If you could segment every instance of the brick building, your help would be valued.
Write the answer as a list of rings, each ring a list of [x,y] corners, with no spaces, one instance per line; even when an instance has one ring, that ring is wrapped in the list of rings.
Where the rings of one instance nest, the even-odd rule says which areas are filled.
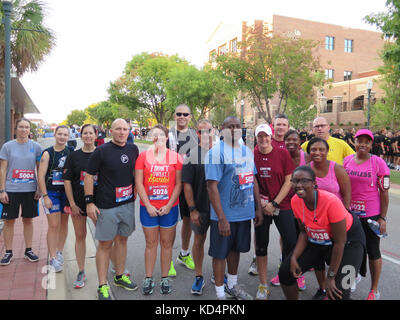
[[[212,59],[213,54],[220,55],[229,52],[237,52],[237,42],[242,40],[247,27],[254,27],[267,23],[273,35],[295,37],[317,41],[319,45],[316,51],[321,67],[325,72],[326,80],[332,80],[330,84],[325,86],[323,91],[317,93],[314,103],[320,115],[326,117],[334,126],[340,124],[350,126],[356,123],[361,125],[365,124],[366,119],[364,110],[367,105],[367,90],[366,85],[369,80],[374,80],[374,85],[371,93],[373,102],[382,96],[382,91],[379,87],[379,75],[376,70],[383,63],[379,57],[379,51],[383,48],[384,42],[381,33],[294,18],[277,15],[273,15],[270,19],[262,20],[255,20],[251,26],[247,22],[224,24],[220,24],[207,42],[208,46],[209,59]],[[250,105],[248,101],[244,100],[239,96],[236,103],[237,114],[243,114],[243,118],[246,125],[254,125],[262,121],[260,116]],[[274,114],[274,100],[271,100],[272,111]]]

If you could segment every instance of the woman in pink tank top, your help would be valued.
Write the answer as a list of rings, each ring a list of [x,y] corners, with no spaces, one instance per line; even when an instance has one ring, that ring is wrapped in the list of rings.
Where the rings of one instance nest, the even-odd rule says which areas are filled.
[[[306,165],[310,160],[309,161],[309,156],[302,150],[300,146],[300,142],[301,142],[299,133],[296,131],[291,129],[285,134],[284,139],[286,147],[286,148],[289,152],[295,167]]]

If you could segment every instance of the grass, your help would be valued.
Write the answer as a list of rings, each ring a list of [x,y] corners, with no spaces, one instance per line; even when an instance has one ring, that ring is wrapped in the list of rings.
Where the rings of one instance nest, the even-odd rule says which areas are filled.
[[[137,139],[136,138],[134,142],[135,144],[138,143],[146,144],[150,145],[153,144],[153,141],[141,140]]]
[[[391,184],[395,184],[400,185],[400,171],[391,170],[390,178]]]

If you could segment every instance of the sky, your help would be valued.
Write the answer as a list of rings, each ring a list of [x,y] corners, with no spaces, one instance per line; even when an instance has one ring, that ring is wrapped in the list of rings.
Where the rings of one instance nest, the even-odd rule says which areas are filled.
[[[167,54],[177,54],[200,68],[207,58],[207,41],[220,22],[251,22],[255,19],[266,19],[274,14],[361,29],[377,31],[375,27],[363,22],[363,18],[370,13],[386,11],[385,0],[281,0],[277,1],[267,0],[109,0],[42,0],[46,5],[46,14],[45,25],[53,31],[56,37],[56,45],[50,54],[46,56],[37,72],[25,74],[20,80],[34,103],[41,113],[39,117],[48,122],[58,123],[66,119],[67,115],[74,109],[82,110],[90,105],[108,99],[108,85],[121,76],[127,62],[135,55],[144,52],[161,52]]]

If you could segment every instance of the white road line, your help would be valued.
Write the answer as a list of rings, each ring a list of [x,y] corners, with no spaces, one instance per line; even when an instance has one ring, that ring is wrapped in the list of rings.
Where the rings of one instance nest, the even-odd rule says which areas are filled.
[[[400,265],[400,261],[398,260],[385,255],[381,255],[382,258],[386,260],[396,264],[399,265]]]

